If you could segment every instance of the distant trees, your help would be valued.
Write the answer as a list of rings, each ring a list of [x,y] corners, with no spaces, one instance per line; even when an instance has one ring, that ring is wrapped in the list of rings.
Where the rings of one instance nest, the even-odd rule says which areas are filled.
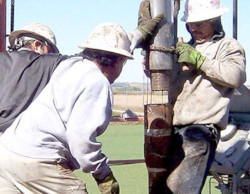
[[[120,82],[116,82],[118,83],[113,83],[112,85],[112,89],[114,93],[135,93],[142,92],[143,90],[143,83],[136,83]]]

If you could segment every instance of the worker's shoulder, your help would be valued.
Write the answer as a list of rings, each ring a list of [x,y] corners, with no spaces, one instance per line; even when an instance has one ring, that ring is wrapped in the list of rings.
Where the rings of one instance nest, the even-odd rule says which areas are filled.
[[[63,55],[59,53],[50,53],[42,55],[38,56],[42,59],[47,60],[51,60],[66,59],[70,57],[67,55]]]
[[[228,45],[233,45],[242,47],[239,41],[234,38],[229,37],[225,37],[223,38],[219,41],[221,44]]]
[[[243,53],[245,52],[243,47],[239,41],[233,38],[229,37],[225,37],[221,39],[216,43],[218,43],[220,48],[225,48],[225,50],[236,51],[241,51],[239,52]]]

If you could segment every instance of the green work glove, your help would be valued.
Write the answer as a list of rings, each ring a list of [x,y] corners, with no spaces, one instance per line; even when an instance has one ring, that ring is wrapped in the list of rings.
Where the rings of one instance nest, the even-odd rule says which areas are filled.
[[[111,174],[109,174],[102,180],[95,179],[98,185],[99,189],[101,193],[102,194],[119,194],[119,185],[112,172],[109,173]]]
[[[141,2],[138,15],[138,25],[137,29],[140,31],[141,31],[144,41],[150,36],[154,34],[153,33],[158,23],[163,19],[164,15],[165,14],[160,14],[153,18],[151,17],[150,12],[150,4],[149,0],[145,0]]]
[[[199,52],[194,48],[190,45],[185,43],[180,43],[179,41],[176,45],[176,50],[178,55],[178,63],[185,63],[191,65],[196,68],[199,69],[202,65],[206,57],[201,55],[201,53]]]

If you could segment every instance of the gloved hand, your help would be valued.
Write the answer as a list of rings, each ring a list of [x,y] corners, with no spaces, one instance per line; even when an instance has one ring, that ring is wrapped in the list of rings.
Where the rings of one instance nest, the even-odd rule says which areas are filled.
[[[141,2],[138,14],[138,26],[131,36],[131,44],[130,48],[131,52],[142,42],[147,40],[148,37],[153,35],[153,33],[158,23],[163,19],[164,15],[165,14],[160,14],[153,18],[151,17],[150,12],[150,4],[149,0],[145,0]]]
[[[109,174],[102,180],[95,179],[98,185],[99,189],[101,193],[102,194],[119,194],[119,185],[112,172],[109,173],[111,174]]]
[[[197,69],[199,69],[202,65],[206,57],[201,55],[202,54],[190,45],[185,43],[178,42],[176,45],[176,50],[178,55],[178,63],[185,63],[191,65]]]
[[[144,40],[146,40],[148,37],[149,36],[153,35],[155,28],[159,22],[163,19],[164,15],[165,14],[160,14],[153,18],[151,17],[150,12],[150,4],[149,0],[145,0],[141,2],[139,10],[138,19],[138,27],[137,29],[141,31],[143,35]]]
[[[143,36],[142,32],[137,29],[135,29],[133,33],[129,36],[131,44],[130,45],[130,52],[133,53],[134,49],[137,48],[140,43],[143,42],[144,38],[143,40]]]

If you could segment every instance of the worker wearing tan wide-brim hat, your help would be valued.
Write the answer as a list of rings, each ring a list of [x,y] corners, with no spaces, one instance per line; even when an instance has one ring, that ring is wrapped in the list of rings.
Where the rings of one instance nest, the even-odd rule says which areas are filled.
[[[59,53],[59,51],[56,45],[56,38],[52,30],[47,26],[43,24],[39,23],[32,23],[28,25],[23,27],[22,29],[14,31],[10,34],[9,38],[10,48],[14,49],[18,49],[24,46],[25,43],[28,42],[33,41],[33,42],[37,41],[39,44],[39,40],[40,42],[39,46],[43,46],[48,48],[41,48],[46,51],[40,52],[40,54],[53,53]],[[38,52],[37,48],[32,49],[36,52]]]
[[[85,43],[80,46],[83,50],[78,56],[67,59],[61,62],[56,69],[53,74],[50,81],[35,101],[16,120],[6,131],[0,138],[0,153],[1,157],[0,164],[0,182],[4,182],[0,188],[0,194],[10,190],[14,192],[17,191],[32,193],[80,193],[84,194],[88,193],[85,182],[76,177],[72,170],[79,169],[86,173],[91,173],[95,180],[101,193],[119,194],[119,185],[108,164],[108,158],[102,151],[102,145],[97,139],[107,128],[112,116],[113,95],[111,85],[120,74],[126,61],[133,58],[130,52],[130,41],[127,34],[120,25],[112,23],[105,23],[97,26],[90,35]],[[16,165],[8,165],[13,162]],[[30,167],[25,169],[24,165]]]

